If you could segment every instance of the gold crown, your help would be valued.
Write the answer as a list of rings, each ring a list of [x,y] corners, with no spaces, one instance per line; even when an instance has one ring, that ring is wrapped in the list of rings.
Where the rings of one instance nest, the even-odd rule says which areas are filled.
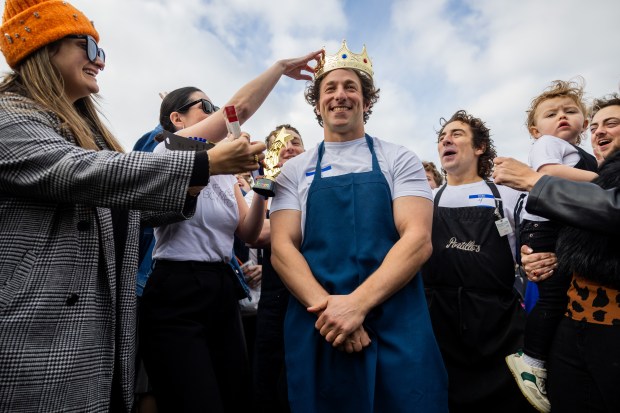
[[[347,46],[346,40],[343,40],[340,50],[335,55],[324,55],[315,69],[315,80],[317,80],[327,73],[335,69],[343,68],[356,69],[361,71],[369,75],[371,79],[373,75],[372,62],[368,56],[365,45],[363,47],[361,54],[356,54],[350,51]]]

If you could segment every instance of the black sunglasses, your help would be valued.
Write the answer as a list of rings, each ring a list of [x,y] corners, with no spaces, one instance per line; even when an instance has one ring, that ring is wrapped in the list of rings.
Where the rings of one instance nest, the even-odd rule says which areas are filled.
[[[90,61],[94,63],[96,62],[97,56],[103,62],[105,63],[106,56],[103,49],[99,48],[94,38],[89,35],[68,35],[67,38],[78,39],[85,39],[86,41],[85,49],[87,53],[87,56]]]
[[[201,108],[205,114],[211,114],[218,111],[220,108],[214,105],[208,99],[201,98],[186,104],[177,109],[175,112],[184,112],[188,110],[192,106],[201,101]]]

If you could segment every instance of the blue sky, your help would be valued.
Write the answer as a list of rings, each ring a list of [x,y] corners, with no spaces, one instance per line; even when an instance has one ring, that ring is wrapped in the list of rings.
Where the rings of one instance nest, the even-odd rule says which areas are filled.
[[[618,91],[620,76],[620,55],[618,51],[620,3],[616,0],[523,0],[519,1],[489,0],[468,1],[448,0],[339,1],[257,0],[75,0],[70,2],[94,21],[101,35],[100,46],[104,48],[108,57],[106,69],[98,77],[104,112],[113,131],[128,151],[141,135],[157,123],[160,100],[158,92],[193,85],[203,89],[217,105],[223,103],[240,87],[278,59],[297,56],[325,46],[329,54],[335,53],[344,38],[355,53],[365,44],[373,61],[376,83],[381,89],[381,96],[366,127],[367,133],[404,145],[417,153],[420,158],[438,163],[435,140],[440,118],[451,116],[456,110],[465,109],[485,120],[491,131],[499,153],[526,160],[531,140],[524,126],[525,112],[531,100],[555,79],[569,79],[579,75],[585,79],[587,96],[591,98]],[[300,130],[308,148],[322,140],[322,132],[303,96],[305,83],[284,78],[256,114],[242,127],[256,139],[262,139],[276,124],[289,122]],[[591,150],[588,139],[583,148]],[[0,71],[9,68],[2,62]]]

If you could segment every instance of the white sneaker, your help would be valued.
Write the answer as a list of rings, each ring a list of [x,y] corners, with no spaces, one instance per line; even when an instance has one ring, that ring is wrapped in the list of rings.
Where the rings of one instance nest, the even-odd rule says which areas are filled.
[[[547,375],[546,369],[534,367],[527,364],[523,359],[523,353],[520,351],[506,357],[505,360],[521,391],[528,401],[539,411],[543,413],[550,413],[550,403],[547,397],[545,384]]]

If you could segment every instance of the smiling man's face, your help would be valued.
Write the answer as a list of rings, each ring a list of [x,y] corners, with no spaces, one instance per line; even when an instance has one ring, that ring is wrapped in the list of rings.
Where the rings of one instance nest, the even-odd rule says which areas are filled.
[[[590,129],[592,136],[593,145],[599,150],[604,160],[608,157],[615,151],[620,149],[620,105],[612,105],[600,109],[593,117],[591,122]]]
[[[364,101],[362,86],[359,76],[352,69],[337,69],[327,73],[320,86],[320,97],[315,109],[319,112],[323,120],[327,138],[331,135],[338,135],[342,138],[347,139],[359,138],[364,136],[364,112],[368,110],[368,106]]]

